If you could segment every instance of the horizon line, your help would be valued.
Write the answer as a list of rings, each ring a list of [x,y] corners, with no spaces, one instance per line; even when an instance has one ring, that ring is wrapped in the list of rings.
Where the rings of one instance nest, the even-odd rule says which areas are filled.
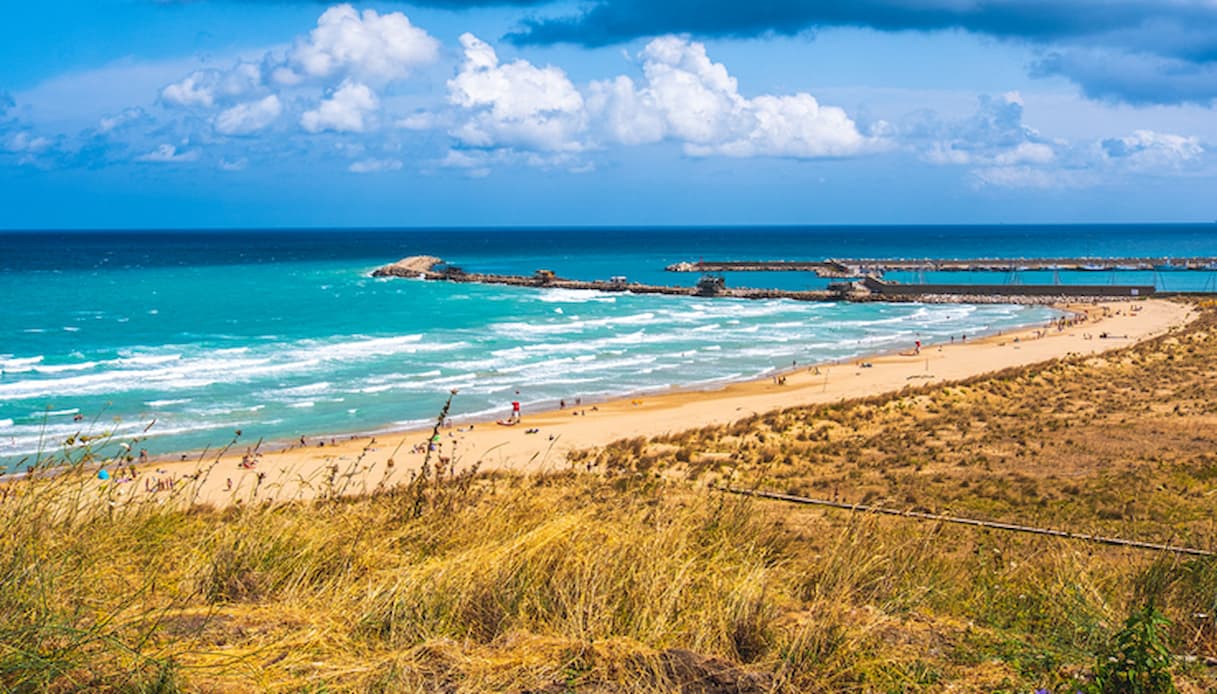
[[[836,223],[715,224],[603,224],[565,225],[559,224],[381,226],[304,226],[282,225],[273,226],[189,227],[151,226],[125,227],[80,227],[0,228],[0,233],[32,234],[37,233],[138,233],[161,232],[173,233],[190,232],[335,232],[350,231],[383,232],[470,231],[502,231],[522,230],[547,231],[610,230],[618,231],[735,229],[780,229],[879,228],[962,228],[969,227],[990,228],[1013,227],[1127,227],[1154,226],[1201,227],[1217,224],[1217,220],[1207,221],[1066,222],[950,222],[870,223],[860,222]]]

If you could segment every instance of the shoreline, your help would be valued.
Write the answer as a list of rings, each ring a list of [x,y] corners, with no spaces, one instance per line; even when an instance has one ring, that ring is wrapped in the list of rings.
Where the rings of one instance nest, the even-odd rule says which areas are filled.
[[[450,474],[470,469],[542,472],[563,468],[569,451],[598,447],[620,439],[658,436],[702,427],[729,424],[754,414],[896,392],[906,387],[963,380],[974,376],[1075,354],[1107,352],[1185,325],[1195,314],[1186,304],[1152,299],[1131,303],[1127,301],[1056,306],[1066,315],[1089,317],[1059,331],[1039,325],[954,343],[925,344],[920,354],[893,352],[855,357],[831,363],[801,364],[772,372],[764,378],[732,383],[711,389],[673,389],[655,393],[621,397],[532,413],[525,410],[519,424],[499,427],[494,420],[455,423],[439,429],[440,439],[431,460],[450,466]],[[187,453],[182,461],[159,456],[136,465],[138,478],[113,487],[116,495],[154,500],[170,486],[185,480],[192,487],[192,501],[217,505],[304,499],[327,493],[358,494],[408,479],[422,463],[433,429],[429,427],[364,435],[305,437],[310,446],[278,441],[253,451],[254,442],[239,442],[230,448]]]
[[[715,378],[702,381],[704,385],[672,384],[607,395],[582,397],[583,408],[639,399],[683,395],[714,394],[739,385],[768,382],[772,378],[794,374],[805,368],[828,368],[846,365],[851,362],[870,361],[902,355],[898,348],[884,351],[860,353],[827,361],[801,363],[794,367],[781,366],[772,368],[761,375],[737,378]],[[350,432],[304,433],[304,438],[313,442],[335,440],[339,445],[348,441],[409,434],[421,434],[429,431],[434,418],[420,420],[419,428],[405,428],[389,423],[379,427]],[[162,464],[188,462],[193,459],[206,458],[220,447],[159,452],[149,457],[149,463]],[[1072,319],[1086,314],[1086,310],[1116,305],[1121,302],[1087,302],[1045,305],[1059,314],[1056,318]],[[991,333],[977,333],[972,343],[980,344],[986,340],[1016,335],[1040,329],[1042,322],[1003,328]],[[285,438],[276,438],[234,447],[244,448],[256,444],[262,453],[274,453],[301,448],[297,440]],[[449,419],[458,426],[495,424],[498,419],[484,412],[450,415]],[[530,411],[531,416],[564,412],[558,405],[560,400],[541,400],[554,406]],[[926,342],[923,346],[927,349],[939,347],[950,343]],[[510,411],[509,396],[498,411],[505,413]],[[443,397],[436,392],[436,412],[442,405]],[[529,403],[521,402],[526,410]]]

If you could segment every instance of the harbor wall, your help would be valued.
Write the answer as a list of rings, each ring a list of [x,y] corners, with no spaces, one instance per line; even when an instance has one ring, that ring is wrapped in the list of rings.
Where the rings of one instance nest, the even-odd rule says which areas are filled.
[[[1107,285],[1033,285],[895,284],[872,278],[856,283],[847,283],[831,289],[795,291],[776,289],[715,287],[708,291],[697,287],[650,285],[620,281],[585,281],[560,278],[547,271],[539,271],[532,276],[467,273],[451,267],[443,268],[442,260],[429,256],[415,256],[375,270],[374,277],[399,277],[437,281],[507,285],[513,286],[688,296],[706,296],[749,299],[787,299],[803,301],[908,302],[941,303],[1001,303],[1050,304],[1068,301],[1094,301],[1116,298],[1144,298],[1156,293],[1153,286]]]
[[[861,282],[870,292],[883,296],[935,295],[985,296],[1064,297],[1090,297],[1123,298],[1146,297],[1155,294],[1156,290],[1152,285],[986,285],[964,284],[891,284],[869,278]]]

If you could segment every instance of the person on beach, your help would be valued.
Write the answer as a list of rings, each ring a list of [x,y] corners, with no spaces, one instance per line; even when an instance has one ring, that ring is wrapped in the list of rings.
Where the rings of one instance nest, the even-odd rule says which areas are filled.
[[[521,417],[521,409],[520,402],[516,400],[512,402],[512,414],[511,421],[519,422]]]

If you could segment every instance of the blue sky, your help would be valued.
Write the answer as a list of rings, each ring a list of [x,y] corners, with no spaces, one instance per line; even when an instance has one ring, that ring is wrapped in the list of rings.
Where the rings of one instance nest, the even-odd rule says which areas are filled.
[[[848,3],[819,0],[590,0],[583,2],[440,0],[340,4],[300,0],[97,0],[13,4],[0,28],[0,228],[250,227],[1213,221],[1217,216],[1217,8],[1212,0],[858,0]]]

